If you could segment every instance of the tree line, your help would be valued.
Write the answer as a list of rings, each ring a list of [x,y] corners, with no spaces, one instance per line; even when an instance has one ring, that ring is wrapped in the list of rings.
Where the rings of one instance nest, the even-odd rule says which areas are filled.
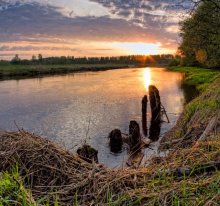
[[[45,65],[50,64],[50,65],[57,64],[104,64],[108,63],[123,64],[133,65],[142,64],[144,65],[149,64],[169,64],[173,59],[180,58],[171,54],[155,55],[148,56],[144,55],[130,55],[126,56],[108,57],[78,57],[70,56],[52,57],[48,57],[42,58],[44,57],[40,54],[36,57],[37,56],[33,55],[31,60],[24,59],[20,59],[18,55],[16,54],[14,58],[11,60],[11,64],[30,65],[37,64],[41,64]]]

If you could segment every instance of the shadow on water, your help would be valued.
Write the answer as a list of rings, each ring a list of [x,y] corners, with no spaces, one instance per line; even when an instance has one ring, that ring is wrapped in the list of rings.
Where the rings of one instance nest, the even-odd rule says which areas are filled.
[[[185,103],[189,103],[191,101],[199,95],[199,91],[197,90],[196,86],[187,84],[182,81],[180,86],[183,92],[184,97],[185,101]]]

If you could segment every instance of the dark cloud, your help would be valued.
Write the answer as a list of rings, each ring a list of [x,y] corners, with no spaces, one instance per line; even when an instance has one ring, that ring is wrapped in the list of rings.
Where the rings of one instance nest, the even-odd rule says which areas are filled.
[[[106,7],[112,8],[113,7],[123,9],[144,9],[145,11],[149,11],[161,9],[170,10],[176,10],[189,9],[191,4],[191,1],[189,0],[181,1],[183,0],[89,0],[91,1],[99,3]]]
[[[103,41],[142,41],[147,42],[148,40],[152,40],[156,41],[174,37],[164,31],[163,34],[157,33],[159,28],[156,21],[153,19],[159,16],[148,14],[144,14],[144,18],[147,19],[149,25],[148,29],[133,25],[134,22],[138,23],[138,18],[133,22],[127,21],[124,19],[113,19],[107,16],[99,17],[78,17],[72,18],[64,16],[58,11],[56,7],[48,6],[42,6],[36,3],[25,4],[7,9],[0,12],[0,42],[15,40],[20,41],[25,40],[36,41],[40,38],[45,37],[45,42],[49,38],[64,38],[69,37],[69,38],[94,40]],[[141,17],[141,13],[136,12],[137,17]]]
[[[186,1],[178,0],[92,0],[90,1],[96,2],[108,8],[110,12],[119,16],[123,18],[124,17],[128,17],[127,13],[133,13],[133,18],[129,19],[129,20],[134,22],[135,24],[137,19],[139,22],[139,17],[142,17],[142,25],[148,27],[148,24],[149,18],[143,18],[145,17],[149,17],[150,14],[152,18],[152,19],[156,19],[153,17],[158,15],[163,16],[163,17],[162,21],[157,21],[158,24],[164,24],[168,22],[172,21],[173,16],[177,16],[180,11],[184,12],[186,10],[190,8],[190,0],[184,0]]]
[[[125,18],[129,17],[132,13],[132,11],[128,10],[120,10],[116,13],[119,14],[121,16],[123,16]]]

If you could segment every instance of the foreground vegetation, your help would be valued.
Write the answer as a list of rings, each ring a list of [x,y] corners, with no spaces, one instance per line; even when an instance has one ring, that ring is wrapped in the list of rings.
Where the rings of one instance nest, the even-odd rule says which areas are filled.
[[[220,85],[220,76],[218,72],[210,70],[204,70],[197,68],[185,68],[175,67],[171,69],[186,72],[187,76],[185,80],[188,84],[195,84],[200,90],[200,95],[187,105],[176,127],[164,137],[161,143],[161,150],[170,150],[170,154],[166,157],[162,158],[154,158],[150,163],[139,168],[130,168],[118,170],[108,169],[100,165],[93,164],[89,164],[45,139],[22,131],[15,133],[4,133],[0,134],[1,143],[0,148],[0,169],[2,172],[0,180],[0,185],[5,185],[0,192],[0,205],[11,205],[9,200],[15,201],[17,205],[25,205],[23,202],[29,202],[27,205],[36,205],[39,201],[43,205],[138,205],[220,205],[220,199]],[[207,132],[205,132],[213,118],[216,120],[213,128]],[[205,134],[205,139],[200,140],[200,137]],[[15,175],[20,178],[14,178]]]

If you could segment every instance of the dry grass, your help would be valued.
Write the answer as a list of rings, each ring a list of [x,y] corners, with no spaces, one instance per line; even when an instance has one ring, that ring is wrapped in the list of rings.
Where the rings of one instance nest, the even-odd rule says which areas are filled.
[[[154,159],[148,167],[136,169],[113,170],[107,169],[100,165],[93,164],[89,164],[70,153],[60,148],[56,145],[45,139],[28,133],[24,131],[20,131],[16,133],[3,133],[0,137],[1,141],[0,152],[1,171],[9,171],[17,164],[19,169],[19,173],[23,180],[25,187],[31,190],[35,201],[43,197],[51,205],[58,199],[61,205],[137,205],[141,204],[154,205],[177,205],[191,200],[191,205],[196,204],[199,200],[206,204],[209,201],[220,203],[220,198],[219,187],[220,175],[217,169],[207,172],[198,173],[194,172],[187,176],[183,175],[175,175],[174,171],[178,168],[185,167],[189,168],[193,171],[194,168],[199,168],[202,164],[220,161],[220,147],[219,136],[217,136],[209,142],[203,142],[195,147],[187,149],[182,149],[172,153],[167,158]],[[203,197],[206,193],[206,198]]]

